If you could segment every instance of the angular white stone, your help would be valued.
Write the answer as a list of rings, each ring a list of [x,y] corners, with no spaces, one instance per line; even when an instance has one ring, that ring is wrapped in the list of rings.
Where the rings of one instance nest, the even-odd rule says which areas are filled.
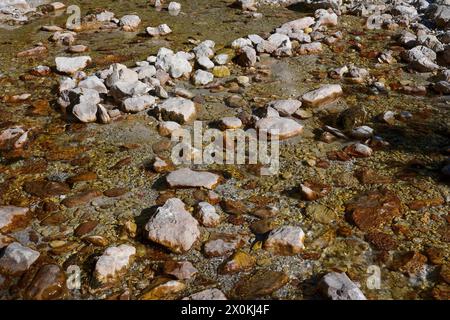
[[[40,257],[40,253],[27,247],[23,246],[17,242],[13,242],[7,246],[0,260],[0,272],[10,274],[15,274],[23,272],[29,269],[32,264]]]
[[[103,254],[98,260],[95,267],[95,276],[97,280],[103,283],[107,283],[116,280],[119,275],[129,266],[131,258],[136,254],[136,249],[132,246],[124,244],[116,247],[115,246],[107,248]]]
[[[124,15],[119,21],[121,27],[122,25],[123,30],[126,31],[136,31],[136,30],[141,22],[141,19],[136,15]]]
[[[262,119],[261,119],[256,122],[256,127],[259,132],[267,132],[271,136],[278,136],[279,139],[287,139],[299,135],[303,132],[303,126],[297,122],[293,120],[288,118],[272,117],[267,117]]]
[[[196,188],[196,187],[200,188],[201,187],[209,189],[213,189],[220,181],[220,176],[209,172],[199,171],[194,171],[188,168],[184,168],[171,172],[166,178],[167,181],[171,188],[180,187],[185,187],[189,188],[191,187]]]
[[[195,85],[206,85],[210,83],[214,80],[214,76],[212,73],[202,70],[198,70],[194,73],[193,77],[193,81]]]
[[[148,239],[164,246],[176,253],[183,253],[189,250],[200,235],[200,231],[198,227],[198,222],[189,212],[185,210],[185,205],[179,198],[171,198],[161,207],[157,209],[156,213],[148,222],[145,228],[148,232]]]
[[[219,214],[218,215],[214,206],[207,202],[200,202],[198,205],[198,218],[201,224],[206,227],[215,227],[219,224],[221,219]]]
[[[174,98],[170,98],[168,99],[158,106],[159,111],[163,120],[168,121],[170,120],[175,121],[181,124],[194,120],[196,113],[195,103],[190,100],[179,97]]]
[[[287,100],[278,100],[270,102],[269,105],[270,106],[277,110],[281,116],[289,116],[296,112],[301,106],[303,104],[298,100],[289,99]]]
[[[338,98],[343,95],[343,91],[341,85],[325,85],[318,89],[307,93],[302,97],[303,104],[308,107],[313,107],[334,102]]]
[[[367,300],[365,296],[359,288],[348,277],[345,273],[331,272],[324,276],[320,282],[319,286],[323,293],[329,298],[333,300]]]
[[[76,72],[84,69],[92,60],[89,56],[80,56],[78,57],[56,57],[55,59],[56,67],[58,71],[63,73],[72,74]]]
[[[265,249],[279,254],[286,255],[294,255],[300,253],[304,248],[304,241],[305,235],[303,231],[300,227],[288,226],[284,226],[278,228],[271,231],[267,239],[264,244]]]
[[[149,108],[155,104],[156,102],[156,98],[152,96],[148,95],[143,95],[145,96],[140,96],[136,97],[128,98],[123,101],[123,111],[132,113],[136,113],[144,110]]]

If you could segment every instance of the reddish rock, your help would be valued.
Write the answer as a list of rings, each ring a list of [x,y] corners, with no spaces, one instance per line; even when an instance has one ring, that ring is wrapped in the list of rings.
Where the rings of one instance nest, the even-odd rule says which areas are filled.
[[[102,192],[101,192],[97,190],[89,190],[67,198],[62,201],[62,204],[67,207],[70,208],[83,205],[98,197],[102,196]]]
[[[242,278],[236,285],[233,289],[232,294],[235,297],[241,299],[250,299],[260,297],[268,296],[288,283],[289,277],[285,273],[281,272],[274,271],[268,270],[260,270],[255,273],[246,277]]]
[[[366,240],[373,245],[376,249],[383,250],[387,250],[387,251],[396,249],[397,247],[397,243],[395,239],[390,235],[380,232],[371,232],[366,235]]]
[[[401,272],[411,274],[416,274],[421,271],[423,267],[427,261],[427,257],[416,251],[412,251],[400,255],[395,258],[393,263],[394,269],[398,270]]]
[[[41,267],[34,277],[32,281],[28,287],[25,292],[25,298],[31,300],[52,300],[61,299],[64,295],[66,291],[66,277],[64,272],[58,265],[52,264],[48,264]]]
[[[395,217],[399,217],[402,213],[401,202],[399,198],[394,194],[388,191],[373,191],[359,196],[346,205],[346,211],[350,219],[357,227],[363,231],[368,231],[375,230],[386,224],[390,224]]]
[[[65,183],[49,181],[42,180],[44,181],[36,181],[26,182],[23,187],[25,191],[40,198],[51,197],[62,195],[66,194],[70,192],[70,187]]]

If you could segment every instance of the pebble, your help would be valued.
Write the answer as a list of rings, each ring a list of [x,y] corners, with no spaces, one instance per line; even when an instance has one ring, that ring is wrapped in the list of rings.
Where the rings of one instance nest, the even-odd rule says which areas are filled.
[[[212,71],[212,74],[217,78],[224,78],[230,76],[231,73],[230,72],[229,68],[225,66],[215,66]]]
[[[302,252],[304,248],[304,241],[305,235],[303,231],[300,227],[288,226],[283,226],[271,231],[267,239],[264,243],[264,248],[267,250],[280,255],[295,255]]]
[[[137,31],[139,24],[140,26],[141,20],[138,15],[126,15],[121,18],[120,17],[119,23],[123,30],[128,32],[132,32]]]
[[[188,168],[183,168],[172,172],[165,178],[167,182],[171,188],[200,188],[213,189],[219,184],[220,180],[220,176],[209,172],[201,171],[194,171]]]
[[[213,228],[213,227],[217,227],[220,223],[221,222],[221,218],[219,214],[218,215],[214,206],[207,202],[201,202],[198,204],[197,215],[198,219],[203,226]]]
[[[188,123],[194,120],[197,112],[193,101],[180,97],[175,98],[170,98],[165,101],[161,104],[157,106],[163,120],[168,121],[174,121],[181,124]]]
[[[147,235],[148,239],[164,246],[175,253],[181,253],[186,252],[189,250],[200,235],[200,232],[197,220],[186,210],[183,202],[175,197],[167,200],[163,206],[158,208],[155,215],[150,218],[145,228],[148,233]]]
[[[241,48],[240,48],[238,52],[238,58],[237,63],[242,66],[245,67],[250,67],[255,65],[257,60],[257,55],[255,49],[252,48],[254,47],[246,46]]]
[[[214,76],[212,73],[202,70],[197,70],[193,75],[193,83],[198,86],[203,85],[203,86],[208,84],[212,82],[214,80]]]
[[[193,294],[187,297],[183,298],[183,300],[227,300],[227,299],[224,293],[218,289],[214,288],[212,289],[207,289]]]
[[[264,118],[257,121],[255,126],[259,132],[265,132],[273,137],[276,136],[281,140],[286,139],[297,136],[303,133],[303,126],[294,120],[287,118],[275,117],[271,116],[271,117]]]
[[[309,107],[315,107],[332,103],[336,100],[343,95],[343,91],[341,85],[325,85],[318,89],[307,93],[302,97],[302,101],[304,106]]]
[[[240,248],[245,244],[244,240],[241,236],[232,234],[212,234],[209,239],[204,245],[203,250],[205,255],[210,258],[213,257],[219,257],[227,255]]]
[[[130,264],[132,258],[136,253],[136,249],[132,246],[125,244],[116,247],[115,246],[107,248],[104,252],[102,256],[99,257],[95,266],[95,276],[97,280],[102,283],[110,283],[116,281],[121,274],[123,274]]]
[[[24,246],[17,242],[13,242],[6,247],[0,259],[0,273],[8,275],[16,275],[28,270],[35,261],[39,258],[40,254],[39,252]]]
[[[163,277],[160,277],[155,279],[148,289],[147,289],[145,293],[141,295],[140,300],[158,300],[171,299],[173,295],[182,291],[187,287],[183,282]]]
[[[171,136],[173,132],[180,129],[181,127],[177,122],[171,121],[163,121],[165,122],[160,122],[158,126],[158,131],[161,136]]]
[[[162,24],[157,27],[148,27],[146,30],[147,34],[148,34],[153,37],[160,36],[164,36],[169,34],[173,32],[172,31],[170,27],[166,24]]]
[[[0,231],[5,233],[13,229],[18,225],[20,225],[22,221],[26,220],[30,209],[26,208],[13,206],[0,206]]]
[[[198,270],[188,261],[181,261],[179,262],[177,261],[170,260],[165,262],[163,268],[163,272],[168,275],[174,276],[176,279],[181,280],[185,280],[190,279],[195,276],[198,272]]]
[[[290,116],[293,114],[301,107],[302,103],[297,100],[290,99],[286,100],[278,100],[270,102],[268,105],[278,111],[278,113],[282,116]]]
[[[24,294],[26,299],[31,300],[59,300],[63,298],[66,293],[67,289],[66,284],[66,276],[64,272],[61,267],[55,264],[46,264],[40,268],[29,285],[26,289]]]
[[[78,71],[82,70],[87,67],[88,63],[89,63],[93,60],[88,56],[81,56],[77,57],[56,57],[55,60],[57,70],[60,72],[68,74],[72,74]]]
[[[220,120],[220,125],[223,130],[232,129],[238,129],[242,127],[243,125],[242,121],[239,118],[235,117],[225,117]]]
[[[256,264],[256,259],[249,254],[243,251],[237,251],[220,266],[219,272],[223,274],[229,274],[249,271],[253,269]]]
[[[321,280],[319,286],[324,295],[328,298],[332,300],[366,300],[366,298],[362,292],[355,283],[352,282],[345,273],[332,272],[325,275]]]
[[[228,54],[219,54],[214,57],[214,62],[218,65],[223,65],[227,64],[230,58]]]

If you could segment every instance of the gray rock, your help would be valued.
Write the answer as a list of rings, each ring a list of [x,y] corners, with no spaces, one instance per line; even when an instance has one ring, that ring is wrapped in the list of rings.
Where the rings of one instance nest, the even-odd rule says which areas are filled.
[[[324,276],[320,282],[319,286],[325,296],[333,300],[366,300],[365,296],[362,292],[348,277],[345,273],[331,272]]]
[[[202,56],[197,59],[197,61],[198,65],[202,68],[208,70],[214,68],[214,63],[206,56]]]
[[[225,65],[229,60],[229,55],[227,54],[220,54],[214,57],[214,62],[218,65]]]
[[[147,235],[148,239],[166,247],[174,253],[183,253],[189,250],[200,235],[200,232],[197,220],[187,211],[186,211],[184,203],[179,199],[175,198],[171,198],[161,207],[157,209],[156,214],[152,217],[150,219],[145,228],[148,233]]]
[[[186,57],[186,53],[182,52],[175,54],[170,50],[165,48],[161,48],[158,53],[157,58],[155,65],[156,69],[161,69],[169,73],[171,77],[175,78],[179,78],[184,75],[188,74],[192,71],[192,67],[187,58]]]
[[[402,57],[409,63],[410,67],[420,72],[430,72],[439,69],[439,66],[435,62],[437,57],[436,53],[432,50],[424,46],[417,46],[403,53]]]

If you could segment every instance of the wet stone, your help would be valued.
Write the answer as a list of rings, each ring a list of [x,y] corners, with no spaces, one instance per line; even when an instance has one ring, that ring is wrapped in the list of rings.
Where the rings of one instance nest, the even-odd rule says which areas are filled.
[[[176,98],[171,98],[166,100],[162,104],[157,106],[161,115],[162,119],[166,121],[174,121],[178,123],[182,124],[193,121],[196,115],[196,110],[194,102],[180,97]]]
[[[186,280],[191,278],[197,274],[198,270],[188,261],[179,261],[181,262],[169,260],[165,262],[163,267],[163,271],[165,274],[173,276],[180,280]]]
[[[25,292],[25,298],[32,300],[57,300],[63,298],[67,290],[66,285],[66,276],[63,270],[58,265],[52,264],[48,264],[41,267],[34,277],[30,284],[27,288]]]
[[[157,209],[156,214],[152,217],[150,219],[145,227],[148,239],[164,246],[176,253],[182,253],[189,250],[200,235],[200,232],[197,220],[186,210],[183,202],[176,198],[168,199],[163,206]]]
[[[29,193],[38,197],[43,198],[48,197],[52,197],[66,194],[70,192],[70,187],[65,183],[49,181],[32,181],[24,184],[24,190]]]
[[[3,254],[0,258],[0,273],[8,275],[14,275],[19,274],[29,269],[34,262],[40,257],[40,253],[34,250],[27,247],[21,245],[20,243],[15,242],[8,245],[4,250]]]
[[[304,241],[305,235],[302,229],[298,227],[290,226],[284,226],[276,229],[270,232],[267,239],[264,243],[264,249],[280,255],[295,255],[302,252],[304,248]]]
[[[223,292],[218,289],[213,288],[215,289],[207,289],[193,294],[187,297],[183,298],[183,300],[227,300],[227,299]]]
[[[332,300],[366,300],[366,298],[362,292],[355,283],[352,282],[345,273],[332,272],[324,276],[320,282],[319,286],[321,290],[325,296]]]
[[[227,274],[243,272],[250,271],[255,266],[256,262],[255,258],[249,254],[243,251],[237,251],[219,267],[219,272],[223,274]]]
[[[329,104],[335,101],[343,95],[343,91],[340,85],[325,85],[318,89],[307,93],[303,95],[302,100],[303,104],[307,107],[316,107],[322,105]]]
[[[274,271],[268,270],[260,270],[255,273],[249,276],[242,278],[233,289],[233,296],[238,297],[241,299],[249,299],[267,296],[280,289],[288,283],[289,277],[285,273],[281,272]]]
[[[228,255],[237,249],[241,248],[245,243],[244,238],[238,235],[226,234],[212,234],[209,239],[204,245],[203,250],[206,256],[210,258],[213,257],[218,257]]]
[[[13,229],[17,226],[22,224],[27,219],[27,215],[30,209],[26,208],[13,206],[0,206],[0,232],[7,232]]]
[[[173,299],[173,295],[174,295],[184,290],[186,286],[182,281],[174,280],[164,277],[160,277],[155,279],[141,296],[139,300],[158,300]]]
[[[61,203],[65,206],[69,208],[85,205],[94,199],[101,196],[102,194],[100,191],[96,190],[89,190],[78,194],[64,199]]]
[[[116,281],[119,275],[123,274],[130,264],[132,258],[136,253],[136,249],[132,246],[124,244],[117,247],[109,247],[97,261],[95,268],[95,276],[97,280],[101,283],[107,283]]]
[[[366,231],[375,230],[386,224],[390,224],[395,217],[401,216],[402,212],[400,199],[394,194],[388,191],[379,192],[375,191],[364,194],[357,197],[346,205],[346,212],[359,229]]]
[[[276,136],[281,140],[286,139],[297,136],[303,133],[303,125],[299,124],[299,123],[292,119],[287,118],[275,117],[271,116],[257,121],[256,127],[260,132],[264,132],[270,136]]]
[[[188,168],[184,168],[171,172],[166,178],[167,182],[171,188],[194,188],[201,187],[209,189],[214,189],[218,184],[221,178],[217,175],[209,172],[199,171],[194,171]]]
[[[366,235],[366,240],[373,245],[376,249],[381,250],[387,250],[385,251],[393,250],[397,248],[397,241],[390,235],[380,232],[371,232]]]

